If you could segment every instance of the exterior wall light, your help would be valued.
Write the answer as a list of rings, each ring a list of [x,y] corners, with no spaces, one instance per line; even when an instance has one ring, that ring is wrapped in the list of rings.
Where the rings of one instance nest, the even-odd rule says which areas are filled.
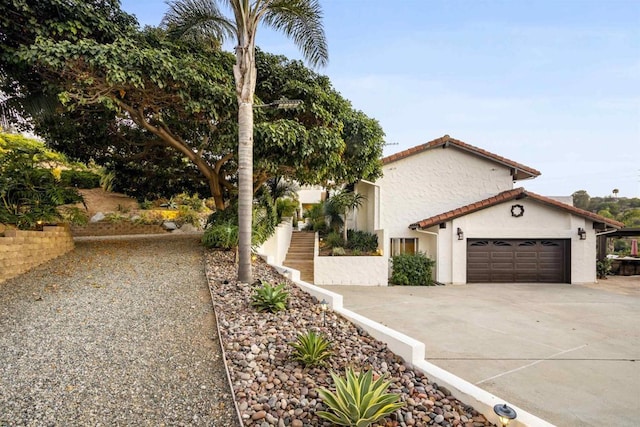
[[[328,308],[328,303],[324,298],[320,303],[321,308],[323,315],[323,326],[326,327],[326,312]]]
[[[578,229],[578,234],[580,238],[580,240],[586,240],[586,232],[584,228],[580,227]]]
[[[498,404],[493,407],[494,411],[498,416],[502,427],[507,427],[509,423],[517,417],[516,411],[512,408],[505,404]]]
[[[463,230],[459,227],[458,226],[457,231],[458,240],[462,240],[464,239],[464,235]]]

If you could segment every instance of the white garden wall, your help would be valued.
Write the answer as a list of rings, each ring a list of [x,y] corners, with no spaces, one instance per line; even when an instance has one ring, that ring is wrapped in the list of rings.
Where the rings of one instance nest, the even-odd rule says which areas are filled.
[[[314,262],[314,283],[317,285],[352,285],[375,286],[387,286],[388,282],[388,258],[380,256],[316,256]]]
[[[257,253],[265,258],[268,263],[276,265],[282,265],[287,253],[291,241],[292,229],[292,218],[288,218],[282,221],[276,228],[275,233],[262,245],[257,249]]]

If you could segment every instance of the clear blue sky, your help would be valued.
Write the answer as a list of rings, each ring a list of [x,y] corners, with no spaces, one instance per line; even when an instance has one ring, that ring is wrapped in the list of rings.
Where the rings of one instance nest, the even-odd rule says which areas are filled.
[[[330,77],[335,88],[356,107],[380,122],[390,145],[385,148],[385,156],[431,140],[445,134],[540,170],[541,177],[516,184],[543,195],[568,195],[583,188],[593,196],[605,196],[618,187],[620,197],[640,197],[640,0],[391,0],[321,0],[329,49],[329,66],[317,71]],[[136,15],[141,25],[158,25],[167,8],[164,0],[122,0],[122,9]],[[296,47],[284,37],[267,29],[259,29],[257,43],[263,50],[301,60]]]

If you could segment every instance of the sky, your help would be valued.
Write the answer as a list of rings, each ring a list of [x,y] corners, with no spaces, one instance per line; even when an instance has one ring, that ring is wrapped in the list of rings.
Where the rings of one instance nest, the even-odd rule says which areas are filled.
[[[320,0],[329,51],[329,64],[315,71],[330,77],[334,87],[357,109],[378,120],[386,134],[385,156],[422,144],[447,134],[454,138],[539,170],[542,175],[532,180],[520,181],[515,185],[546,196],[567,196],[578,190],[585,190],[592,196],[608,196],[617,188],[619,197],[640,197],[640,0]],[[121,0],[122,9],[136,16],[141,25],[158,26],[168,7],[163,0]],[[257,35],[257,44],[263,51],[303,60],[296,46],[283,35],[261,27]]]

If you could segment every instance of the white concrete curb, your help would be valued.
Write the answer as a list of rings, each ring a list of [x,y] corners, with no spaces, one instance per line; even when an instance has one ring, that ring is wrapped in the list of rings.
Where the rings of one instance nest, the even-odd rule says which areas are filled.
[[[510,403],[451,373],[432,364],[425,360],[425,344],[350,310],[344,308],[342,295],[324,289],[300,280],[300,274],[297,270],[282,266],[272,265],[282,274],[287,277],[303,290],[321,300],[325,299],[333,310],[347,318],[365,330],[375,338],[387,344],[389,349],[401,357],[413,368],[422,372],[435,382],[449,389],[459,399],[472,406],[489,420],[499,426],[500,422],[493,410],[494,405],[505,403],[517,411],[517,418],[508,425],[518,427],[554,427],[554,425]]]

